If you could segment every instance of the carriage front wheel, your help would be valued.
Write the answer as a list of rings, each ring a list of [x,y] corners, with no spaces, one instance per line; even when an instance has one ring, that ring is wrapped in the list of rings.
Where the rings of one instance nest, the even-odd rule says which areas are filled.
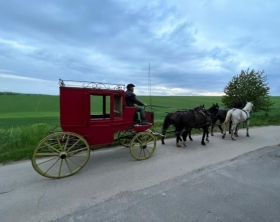
[[[59,133],[54,133],[46,137],[39,142],[33,153],[32,159],[32,163],[33,167],[37,172],[43,176],[51,178],[61,178],[65,177],[70,176],[76,173],[84,167],[88,160],[90,155],[90,148],[86,140],[81,136],[77,134],[69,132],[57,132]]]
[[[133,157],[137,160],[142,160],[147,159],[152,156],[156,149],[156,140],[155,136],[148,132],[140,132],[135,135],[131,141],[130,146],[130,152],[132,156]]]

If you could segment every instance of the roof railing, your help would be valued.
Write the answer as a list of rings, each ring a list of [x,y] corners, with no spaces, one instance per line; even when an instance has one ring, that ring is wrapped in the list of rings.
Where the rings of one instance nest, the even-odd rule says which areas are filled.
[[[125,85],[123,84],[106,83],[94,82],[81,81],[69,80],[65,80],[59,79],[59,83],[60,87],[66,87],[83,88],[99,89],[108,90],[125,90]]]

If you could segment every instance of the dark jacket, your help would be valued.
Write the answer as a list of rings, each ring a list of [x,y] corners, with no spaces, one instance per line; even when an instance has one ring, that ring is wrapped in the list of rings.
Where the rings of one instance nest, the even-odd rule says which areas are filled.
[[[137,99],[136,100],[136,96],[132,91],[128,90],[126,92],[126,106],[130,107],[134,107],[134,104],[136,104],[140,106],[141,106],[145,105]]]

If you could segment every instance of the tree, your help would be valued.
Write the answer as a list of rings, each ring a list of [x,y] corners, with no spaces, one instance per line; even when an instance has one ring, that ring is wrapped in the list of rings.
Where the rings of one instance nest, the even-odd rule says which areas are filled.
[[[268,86],[267,80],[267,76],[263,76],[264,71],[259,71],[251,70],[251,72],[249,68],[245,71],[243,69],[239,75],[233,77],[233,78],[224,89],[225,94],[222,98],[222,103],[227,107],[231,107],[235,101],[244,101],[253,102],[253,111],[269,111],[274,103],[270,101],[269,92],[270,88]]]

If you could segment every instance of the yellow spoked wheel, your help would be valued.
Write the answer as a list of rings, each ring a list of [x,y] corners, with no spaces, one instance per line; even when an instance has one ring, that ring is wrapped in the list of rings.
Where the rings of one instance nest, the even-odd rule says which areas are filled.
[[[137,134],[136,134],[131,141],[130,146],[130,152],[133,157],[137,160],[142,160],[147,159],[152,156],[156,149],[156,138],[151,133],[147,132],[141,132]]]
[[[118,139],[120,144],[126,147],[129,147],[130,145],[130,143],[132,139],[136,134],[134,131],[119,131],[118,135]]]
[[[37,172],[43,176],[51,178],[61,178],[73,175],[83,168],[87,162],[90,156],[90,148],[86,140],[81,136],[77,134],[69,132],[58,132],[50,135],[41,140],[34,151],[32,158],[32,163],[33,167]]]
[[[56,126],[50,129],[48,133],[48,135],[59,132],[62,132],[62,127],[61,129],[60,125],[56,125]]]

